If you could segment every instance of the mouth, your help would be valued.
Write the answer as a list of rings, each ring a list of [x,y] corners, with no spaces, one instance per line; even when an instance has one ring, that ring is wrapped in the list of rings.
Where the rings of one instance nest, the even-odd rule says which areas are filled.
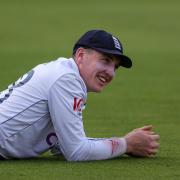
[[[97,78],[101,85],[103,85],[103,86],[107,84],[108,82],[109,84],[109,78],[101,75],[98,75]]]

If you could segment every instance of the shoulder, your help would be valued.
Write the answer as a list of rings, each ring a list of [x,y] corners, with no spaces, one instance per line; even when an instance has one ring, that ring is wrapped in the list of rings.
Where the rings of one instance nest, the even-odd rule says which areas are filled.
[[[60,92],[58,93],[63,92],[63,94],[68,96],[68,94],[71,94],[73,96],[80,96],[86,98],[87,94],[87,90],[84,82],[80,76],[75,73],[67,73],[63,75],[54,82],[50,89],[51,93],[53,91]]]
[[[37,73],[38,79],[41,75],[41,83],[43,83],[45,88],[47,91],[49,95],[56,94],[60,95],[61,94],[69,96],[70,94],[75,96],[79,96],[86,98],[87,94],[87,91],[86,86],[83,80],[80,75],[78,68],[75,62],[72,58],[68,59],[64,58],[60,58],[55,61],[52,61],[44,65],[42,72]]]
[[[67,84],[71,82],[75,83],[79,82],[84,88],[84,83],[79,73],[78,67],[72,58],[66,59],[68,58],[58,58],[57,60],[48,62],[49,63],[41,64],[39,65],[34,68],[35,74],[34,72],[34,77],[35,81],[37,81],[41,84],[48,89],[54,84],[59,82],[60,81],[68,82],[65,84]]]
[[[75,62],[72,58],[68,59],[64,58],[60,58],[54,63],[58,63],[53,71],[53,76],[56,76],[53,84],[60,83],[64,85],[67,88],[72,89],[70,90],[76,89],[81,87],[82,90],[86,92],[86,87],[84,82],[80,75],[79,70]]]
[[[72,58],[66,59],[68,58],[58,58],[57,60],[51,61],[47,63],[41,64],[35,67],[34,70],[37,75],[41,77],[53,79],[57,79],[61,76],[68,73],[72,73],[79,74],[79,72],[76,64]]]

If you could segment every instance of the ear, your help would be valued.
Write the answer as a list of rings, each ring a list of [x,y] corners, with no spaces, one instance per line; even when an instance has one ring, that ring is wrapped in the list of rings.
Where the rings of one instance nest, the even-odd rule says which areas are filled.
[[[75,60],[78,65],[80,65],[81,64],[83,59],[85,55],[85,49],[81,47],[77,49],[75,55]]]

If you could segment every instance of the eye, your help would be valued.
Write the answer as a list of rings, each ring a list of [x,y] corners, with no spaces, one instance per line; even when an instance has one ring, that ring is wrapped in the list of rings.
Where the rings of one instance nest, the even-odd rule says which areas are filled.
[[[109,65],[113,65],[114,66],[114,70],[118,69],[120,65],[119,64],[118,62],[114,62],[112,59],[108,58],[104,58],[102,59],[101,59],[105,64],[109,66]]]
[[[103,58],[102,60],[107,63],[110,63],[112,61],[108,58]]]

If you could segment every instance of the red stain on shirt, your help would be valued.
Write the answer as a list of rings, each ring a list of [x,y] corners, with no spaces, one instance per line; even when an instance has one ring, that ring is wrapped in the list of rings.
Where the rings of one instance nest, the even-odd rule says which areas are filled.
[[[118,149],[119,145],[119,140],[116,138],[108,140],[111,142],[112,152],[111,154],[113,155]]]

